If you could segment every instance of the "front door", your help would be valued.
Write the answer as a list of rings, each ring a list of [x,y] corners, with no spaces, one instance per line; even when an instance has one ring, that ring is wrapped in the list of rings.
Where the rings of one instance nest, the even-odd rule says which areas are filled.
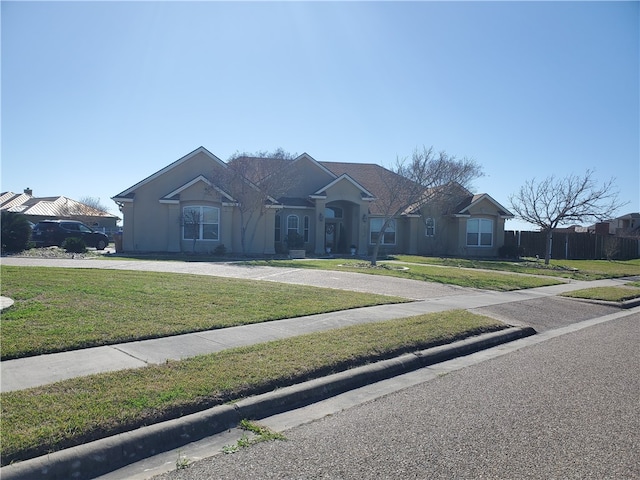
[[[340,230],[339,226],[339,222],[333,221],[327,221],[325,224],[325,250],[327,253],[336,252],[339,239],[339,232]]]

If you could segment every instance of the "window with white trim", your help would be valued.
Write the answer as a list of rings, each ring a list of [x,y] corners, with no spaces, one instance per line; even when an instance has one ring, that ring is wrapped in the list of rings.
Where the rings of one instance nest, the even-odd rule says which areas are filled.
[[[309,242],[310,220],[309,216],[304,216],[303,222],[303,232],[304,242],[307,243]]]
[[[295,238],[291,236],[299,233],[299,217],[296,215],[289,215],[287,218],[287,236],[290,238]]]
[[[396,225],[395,220],[389,220],[380,242],[381,245],[396,245]],[[370,218],[370,243],[375,244],[379,236],[384,223],[385,219],[381,218]]]
[[[182,225],[183,223],[183,240],[208,240],[215,241],[219,240],[219,208],[203,206],[188,206],[183,208]]]
[[[467,240],[466,242],[467,246],[489,247],[493,245],[493,220],[480,218],[467,219]]]
[[[429,217],[425,219],[425,236],[431,237],[435,236],[435,219],[433,218]]]

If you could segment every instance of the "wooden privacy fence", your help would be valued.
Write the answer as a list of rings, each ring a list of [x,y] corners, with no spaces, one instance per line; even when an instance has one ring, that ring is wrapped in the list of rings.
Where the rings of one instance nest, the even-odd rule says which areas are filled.
[[[552,236],[552,247],[551,258],[558,259],[596,259],[623,260],[640,258],[640,239],[590,233],[560,232],[554,232]],[[546,234],[542,232],[522,231],[505,231],[505,251],[512,252],[518,252],[520,256],[533,257],[538,256],[543,259],[545,255]]]

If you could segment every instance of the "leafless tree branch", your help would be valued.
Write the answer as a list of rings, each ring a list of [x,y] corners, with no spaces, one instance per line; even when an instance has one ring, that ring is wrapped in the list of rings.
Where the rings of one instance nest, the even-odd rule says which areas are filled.
[[[572,174],[562,178],[557,178],[553,175],[540,181],[533,179],[525,182],[518,192],[510,197],[511,207],[519,218],[538,227],[547,234],[545,264],[549,264],[552,233],[558,226],[575,222],[597,221],[611,218],[618,209],[626,204],[619,201],[619,193],[612,178],[599,186],[594,178],[595,172],[587,169],[584,175]]]

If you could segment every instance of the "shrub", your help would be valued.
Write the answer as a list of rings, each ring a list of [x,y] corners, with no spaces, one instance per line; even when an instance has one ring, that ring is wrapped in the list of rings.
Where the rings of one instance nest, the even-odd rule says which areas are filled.
[[[220,244],[215,248],[213,253],[217,256],[224,256],[226,253],[226,248],[224,244]]]
[[[288,249],[302,249],[304,246],[304,240],[303,236],[297,233],[293,233],[285,237],[285,243]]]
[[[2,251],[13,252],[19,252],[28,248],[31,232],[31,227],[27,218],[24,214],[13,212],[2,211],[0,220],[1,224],[1,245]]]
[[[84,253],[87,251],[85,242],[82,238],[70,237],[64,240],[62,247],[66,252],[73,253]]]

